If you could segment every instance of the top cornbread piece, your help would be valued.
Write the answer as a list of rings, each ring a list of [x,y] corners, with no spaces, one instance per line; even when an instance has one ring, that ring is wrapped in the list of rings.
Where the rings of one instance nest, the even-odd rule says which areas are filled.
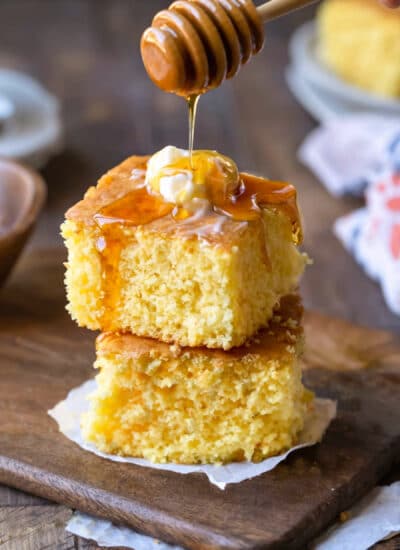
[[[318,12],[317,22],[318,26],[318,48],[320,56],[323,62],[346,81],[366,90],[382,96],[400,98],[400,11],[386,8],[379,2],[375,0],[324,0]]]
[[[242,344],[271,318],[273,309],[283,295],[290,293],[297,285],[306,262],[305,257],[298,251],[293,239],[293,221],[284,210],[273,205],[263,209],[259,216],[249,221],[237,220],[212,211],[181,219],[172,217],[173,206],[146,191],[141,185],[149,157],[131,157],[102,177],[97,186],[89,189],[84,198],[67,212],[62,231],[68,250],[66,278],[69,312],[79,325],[104,331],[125,331],[179,345],[229,349]],[[253,178],[259,186],[268,180]],[[253,176],[243,175],[244,180]]]

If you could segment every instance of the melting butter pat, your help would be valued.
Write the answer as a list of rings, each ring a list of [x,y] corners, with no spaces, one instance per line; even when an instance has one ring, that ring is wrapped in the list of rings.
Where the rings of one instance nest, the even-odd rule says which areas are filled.
[[[214,151],[194,151],[191,160],[189,151],[172,146],[168,146],[152,156],[148,162],[146,178],[146,184],[150,192],[161,194],[165,201],[181,206],[185,205],[190,207],[190,203],[196,202],[199,198],[203,207],[205,201],[213,203],[214,194],[219,191],[224,195],[233,191],[239,183],[239,176],[237,168],[233,161]]]
[[[206,198],[206,188],[205,183],[195,182],[195,174],[190,165],[189,151],[177,148],[173,146],[168,146],[163,149],[152,156],[148,162],[146,178],[146,184],[151,192],[159,193],[166,201],[180,206],[189,202],[196,198]]]

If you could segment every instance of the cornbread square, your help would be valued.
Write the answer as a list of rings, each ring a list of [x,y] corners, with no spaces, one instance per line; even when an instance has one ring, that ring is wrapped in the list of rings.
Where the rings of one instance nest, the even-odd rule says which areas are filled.
[[[400,13],[396,10],[388,9],[375,0],[325,0],[319,10],[317,19],[318,31],[318,46],[320,57],[324,63],[345,80],[361,88],[386,97],[400,97]]]
[[[101,371],[97,377],[98,388],[90,398],[90,410],[82,417],[82,430],[85,439],[104,452],[127,456],[142,457],[154,462],[201,463],[220,463],[245,460],[257,461],[291,447],[303,425],[306,412],[312,404],[312,394],[302,386],[299,356],[302,348],[301,307],[298,297],[288,296],[282,300],[282,308],[268,326],[247,345],[227,352],[202,348],[181,348],[127,334],[105,333],[98,338],[96,367]]]
[[[234,220],[213,212],[179,221],[168,215],[142,225],[110,223],[100,227],[95,220],[96,214],[127,195],[135,188],[131,175],[134,170],[145,170],[148,157],[131,157],[104,176],[96,187],[89,189],[83,200],[67,212],[62,232],[68,251],[68,260],[65,278],[69,303],[67,309],[80,326],[103,331],[128,331],[134,334],[184,346],[201,346],[228,349],[242,344],[271,318],[273,310],[281,297],[296,288],[307,259],[294,245],[291,219],[274,207],[263,210],[262,218],[250,222]]]

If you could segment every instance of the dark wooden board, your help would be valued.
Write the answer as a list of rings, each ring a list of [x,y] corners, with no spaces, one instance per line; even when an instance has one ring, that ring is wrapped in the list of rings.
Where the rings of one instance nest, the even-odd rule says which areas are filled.
[[[400,450],[400,340],[389,333],[364,329],[314,313],[307,314],[306,381],[321,395],[339,399],[339,414],[321,444],[295,454],[272,472],[222,491],[213,486],[201,475],[181,475],[110,462],[82,450],[59,433],[56,424],[45,412],[66,395],[67,391],[92,375],[93,334],[75,327],[64,311],[62,250],[42,251],[26,256],[0,301],[0,482],[99,516],[127,525],[151,535],[195,549],[300,548],[388,472]]]

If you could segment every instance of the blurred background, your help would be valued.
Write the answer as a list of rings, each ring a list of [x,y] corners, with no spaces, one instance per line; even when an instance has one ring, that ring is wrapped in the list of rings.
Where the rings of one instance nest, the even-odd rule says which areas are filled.
[[[29,247],[31,251],[63,246],[58,231],[65,210],[82,196],[88,186],[93,185],[101,174],[128,155],[152,153],[168,144],[187,147],[187,112],[183,101],[156,88],[147,77],[140,58],[139,43],[141,34],[157,11],[169,5],[168,0],[2,0],[0,4],[0,68],[20,71],[38,80],[59,102],[62,128],[62,147],[59,142],[41,171],[48,188],[48,199]],[[298,160],[297,151],[304,139],[316,125],[320,112],[314,112],[314,118],[302,108],[288,88],[289,42],[298,26],[315,18],[315,6],[297,12],[267,25],[265,49],[242,69],[236,77],[201,99],[195,139],[196,148],[216,149],[234,158],[241,169],[292,182],[297,186],[305,223],[305,249],[314,260],[304,279],[303,288],[306,306],[367,325],[398,330],[400,321],[386,306],[378,285],[367,277],[333,234],[332,225],[337,218],[363,204],[363,198],[334,198]],[[300,72],[292,71],[292,86],[300,99],[293,79]],[[296,52],[300,47],[298,43],[291,47]],[[303,89],[303,99],[309,96]]]

